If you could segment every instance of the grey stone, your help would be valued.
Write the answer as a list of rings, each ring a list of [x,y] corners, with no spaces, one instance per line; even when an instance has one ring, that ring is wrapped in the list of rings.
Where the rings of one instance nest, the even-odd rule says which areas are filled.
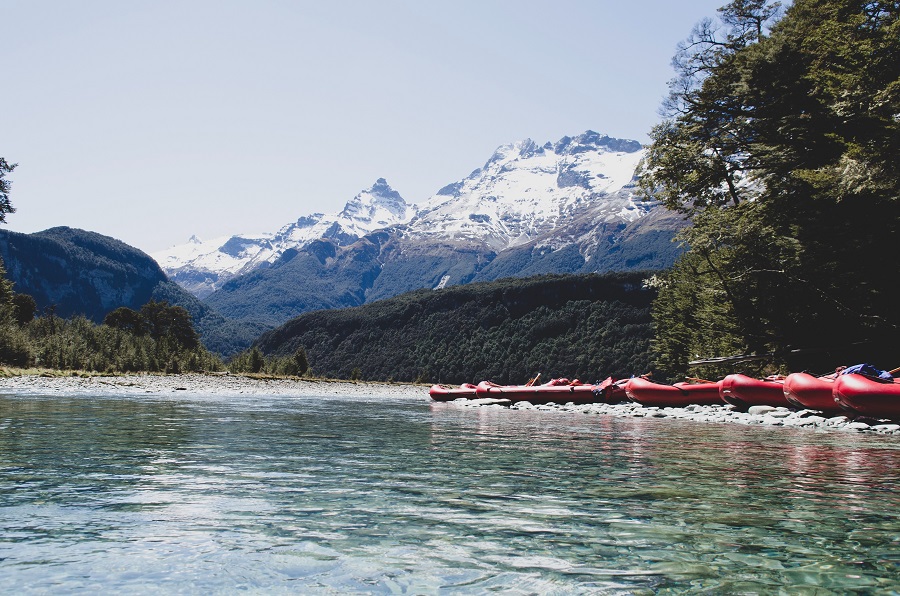
[[[880,424],[872,427],[872,429],[878,432],[888,433],[892,433],[895,431],[900,430],[900,424]]]
[[[783,418],[789,417],[794,413],[790,410],[786,408],[777,408],[772,412],[771,411],[770,416]]]
[[[477,398],[479,399],[467,400],[466,405],[475,406],[500,405],[508,406],[512,403],[510,399],[494,398]]]

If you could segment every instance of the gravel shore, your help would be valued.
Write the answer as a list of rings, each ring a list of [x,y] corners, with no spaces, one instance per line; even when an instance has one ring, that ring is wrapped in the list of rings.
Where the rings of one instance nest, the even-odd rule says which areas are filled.
[[[241,396],[264,395],[296,396],[303,395],[354,395],[363,396],[375,394],[428,398],[428,388],[420,385],[319,380],[309,379],[262,379],[239,375],[219,374],[147,375],[135,374],[119,376],[58,376],[24,375],[0,378],[0,392],[36,394],[81,394],[102,391],[120,394],[164,394],[178,392]]]
[[[681,408],[668,407],[664,408],[644,406],[629,402],[617,404],[558,404],[536,405],[524,402],[510,404],[508,399],[455,400],[449,403],[467,407],[502,407],[511,409],[553,411],[638,418],[675,418],[707,423],[729,423],[747,425],[763,425],[838,431],[863,432],[900,436],[900,425],[892,421],[858,417],[852,419],[845,416],[826,417],[816,410],[793,410],[783,407],[753,406],[746,412],[738,411],[733,405],[691,405]]]
[[[179,392],[227,396],[277,395],[282,396],[318,395],[323,396],[392,396],[428,400],[428,387],[423,385],[298,379],[260,379],[238,375],[218,374],[186,374],[180,375],[65,376],[24,375],[0,378],[0,393],[39,395],[56,394],[88,394],[100,391],[125,395],[170,394]],[[845,416],[825,417],[818,411],[756,406],[744,413],[728,405],[703,406],[693,405],[682,408],[664,408],[646,407],[635,403],[578,405],[570,404],[533,405],[525,402],[511,404],[506,399],[460,399],[442,404],[451,407],[508,408],[512,410],[532,410],[627,417],[678,418],[704,423],[723,423],[793,427],[819,430],[860,432],[900,436],[900,425],[893,421],[858,418],[852,419]]]

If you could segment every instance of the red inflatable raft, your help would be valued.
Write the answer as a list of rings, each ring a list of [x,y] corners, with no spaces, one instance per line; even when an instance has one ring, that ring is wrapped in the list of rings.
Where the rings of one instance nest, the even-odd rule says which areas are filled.
[[[875,418],[881,418],[900,419],[900,380],[896,379],[892,381],[876,380],[869,377],[857,374],[838,375],[833,386],[833,395],[835,400],[841,407],[856,413]]]
[[[486,381],[479,383],[476,390],[476,397],[481,398],[491,397],[492,398],[509,399],[513,402],[526,401],[535,404],[555,403],[564,404],[570,402],[578,404],[593,403],[597,401],[593,393],[594,385],[581,383],[577,380],[570,382],[566,379],[555,379],[547,383],[539,385],[518,385],[504,386]]]
[[[723,401],[733,405],[742,410],[746,410],[749,406],[762,405],[777,407],[790,407],[791,405],[785,397],[783,379],[776,379],[772,378],[762,380],[739,374],[732,374],[725,377],[720,383],[720,396]]]
[[[629,401],[625,392],[625,385],[628,379],[616,380],[612,377],[609,377],[593,387],[594,396],[599,403],[616,404]]]
[[[836,415],[842,413],[841,407],[835,401],[833,396],[834,374],[819,377],[806,373],[800,372],[788,375],[784,381],[784,393],[787,400],[796,408],[817,410],[829,415]]]
[[[693,404],[702,405],[723,405],[724,403],[719,395],[721,382],[711,383],[677,383],[673,385],[665,385],[652,382],[643,378],[637,377],[628,380],[625,386],[625,391],[630,400],[645,406],[668,407],[681,407]]]
[[[470,399],[475,397],[476,393],[476,385],[468,383],[456,387],[436,384],[431,387],[429,393],[430,397],[436,401],[451,401],[460,398],[465,398]]]

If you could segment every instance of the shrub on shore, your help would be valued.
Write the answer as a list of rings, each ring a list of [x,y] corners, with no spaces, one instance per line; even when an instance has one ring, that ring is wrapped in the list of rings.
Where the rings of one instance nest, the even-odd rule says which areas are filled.
[[[228,371],[237,374],[261,374],[279,376],[288,376],[303,377],[310,373],[308,361],[305,350],[302,346],[289,356],[264,355],[258,348],[254,347],[233,357],[227,364]]]
[[[155,337],[104,324],[96,324],[81,316],[63,320],[51,312],[21,325],[10,319],[0,323],[0,363],[18,367],[37,367],[62,370],[78,370],[113,373],[124,372],[165,372],[172,373],[222,370],[223,365],[219,357],[211,353],[199,344],[187,344],[172,333]]]

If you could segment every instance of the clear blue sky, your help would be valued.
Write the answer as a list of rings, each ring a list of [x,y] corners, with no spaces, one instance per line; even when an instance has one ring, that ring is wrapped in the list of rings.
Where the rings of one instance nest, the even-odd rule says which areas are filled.
[[[8,229],[27,233],[65,224],[113,236],[150,253],[187,240],[192,233],[204,238],[240,233],[272,231],[304,214],[338,211],[347,200],[382,176],[411,203],[479,168],[497,146],[527,138],[543,143],[588,130],[645,142],[672,73],[670,61],[676,45],[703,16],[714,16],[725,0],[646,0],[637,4],[615,0],[416,0],[178,0],[85,0],[0,0],[2,73],[0,155],[20,165],[12,175],[12,201],[18,212],[8,216]]]

